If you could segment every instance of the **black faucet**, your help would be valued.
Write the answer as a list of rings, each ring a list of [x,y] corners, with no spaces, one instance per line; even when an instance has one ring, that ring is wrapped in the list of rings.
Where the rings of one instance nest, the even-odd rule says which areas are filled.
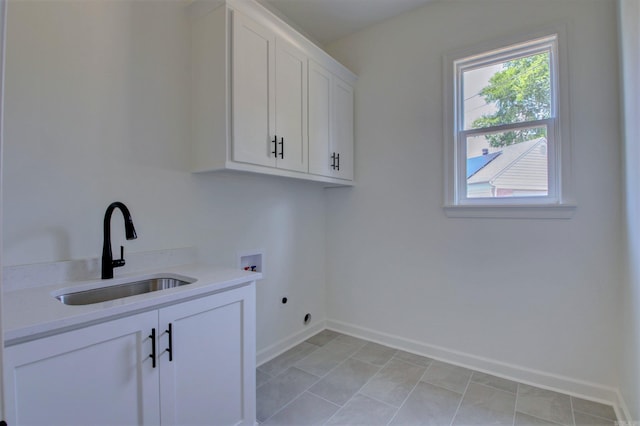
[[[119,208],[122,212],[124,219],[126,238],[128,240],[136,239],[137,235],[133,224],[131,215],[127,207],[122,202],[114,202],[106,209],[104,220],[104,232],[102,258],[102,279],[109,279],[113,278],[113,269],[116,267],[120,267],[125,265],[124,254],[124,249],[121,245],[120,255],[120,259],[113,260],[111,245],[110,226],[111,216],[115,208]]]

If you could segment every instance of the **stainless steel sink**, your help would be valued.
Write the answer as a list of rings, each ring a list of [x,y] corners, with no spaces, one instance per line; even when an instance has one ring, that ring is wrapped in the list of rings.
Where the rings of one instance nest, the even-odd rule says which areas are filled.
[[[59,301],[66,305],[85,305],[103,302],[117,299],[181,286],[190,284],[196,280],[185,280],[172,277],[155,277],[136,281],[113,285],[87,290],[67,293],[56,296]]]

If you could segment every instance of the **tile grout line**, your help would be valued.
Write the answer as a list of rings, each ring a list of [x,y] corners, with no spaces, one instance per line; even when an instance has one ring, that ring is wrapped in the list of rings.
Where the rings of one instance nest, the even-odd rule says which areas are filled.
[[[306,355],[292,363],[286,368],[276,374],[267,373],[266,371],[262,370],[262,368],[266,363],[261,366],[262,367],[257,367],[256,370],[260,370],[263,374],[267,374],[268,375],[272,378],[278,377],[284,373],[290,368],[294,366],[303,359],[304,359],[320,348],[319,346],[311,344],[312,345],[317,347],[314,349]],[[305,341],[303,341],[299,345],[292,347],[294,348],[289,349],[289,351],[291,350],[304,343],[309,343]],[[274,360],[279,357],[277,357],[268,362],[270,362]],[[279,356],[285,355],[283,354],[287,352],[289,352],[287,351],[280,355]]]
[[[306,391],[302,393],[308,393],[320,399],[337,407],[338,407],[338,409],[342,408],[342,406],[325,398],[324,397],[313,392],[309,390],[306,390]]]
[[[309,356],[314,352],[323,347],[323,346],[314,345],[314,346],[319,346],[307,355],[294,363],[287,368],[281,373],[279,375],[283,374],[291,368],[295,368],[303,372],[313,376],[318,377],[318,379],[307,387],[300,393],[294,396],[291,400],[286,403],[270,416],[262,423],[268,422],[272,418],[278,414],[308,391],[314,396],[321,397],[309,391],[309,389],[319,382],[342,363],[337,365],[322,376],[318,376],[300,368],[296,367],[296,364]],[[325,344],[333,341],[335,337],[325,343]],[[272,376],[269,381],[276,377],[278,376]],[[310,343],[305,341],[301,343]],[[344,362],[350,358],[346,358]],[[266,383],[261,386],[262,388]],[[332,402],[327,400],[326,400],[328,402]],[[339,404],[331,403],[337,405]]]
[[[318,380],[314,382],[308,387],[303,390],[286,403],[270,416],[263,422],[260,423],[265,423],[278,414],[300,397],[319,381],[323,378],[319,377],[318,379]],[[299,370],[316,377],[318,377],[312,374],[300,369],[297,370]],[[287,370],[284,371],[287,371],[291,368],[298,368],[294,366],[290,366]]]
[[[516,392],[512,392],[504,389],[499,388],[490,384],[488,384],[472,380],[476,372],[477,373],[482,373],[475,370],[471,370],[473,373],[471,377],[471,382],[474,383],[488,387],[503,392],[513,394],[517,394],[517,387],[519,383],[511,380],[505,379],[503,379],[497,376],[493,376],[488,374],[487,375],[511,382],[515,384],[516,386]],[[485,374],[487,373],[483,373],[481,374]]]
[[[349,403],[362,389],[370,381],[393,359],[398,351],[397,348],[393,355],[381,366],[376,365],[354,357],[354,355],[367,345],[366,343],[354,351],[346,358],[328,371],[323,376],[318,376],[301,368],[297,367],[297,364],[308,357],[312,354],[332,341],[339,336],[334,337],[321,346],[305,341],[301,343],[308,343],[318,347],[307,355],[291,364],[290,366],[277,375],[271,375],[263,371],[260,371],[270,377],[261,387],[265,385],[274,378],[285,373],[291,368],[295,368],[310,375],[317,377],[318,379],[292,398],[264,421],[267,422],[272,418],[284,410],[306,392],[334,405],[340,408],[327,420],[327,422],[336,415],[338,411]],[[333,371],[350,359],[365,363],[378,369],[352,396],[342,405],[337,404],[309,390],[326,377]],[[396,408],[377,399],[371,398],[393,408]]]
[[[453,424],[462,404],[464,400],[464,398],[471,382],[471,377],[472,379],[473,374],[471,374],[466,385],[464,392],[462,393],[460,401],[456,410],[452,418],[449,426],[453,426]]]
[[[519,383],[516,382],[516,391],[515,398],[514,409],[512,425],[515,426],[516,426],[515,421],[516,423],[517,413],[518,398],[519,388]]]
[[[400,408],[398,407],[397,407],[387,402],[381,400],[375,397],[362,392],[362,387],[355,395],[354,393],[354,397],[359,394],[359,395],[364,396],[375,401],[385,405],[396,410]]]
[[[395,355],[391,359],[395,358],[396,360],[404,362],[412,365],[415,366],[426,368],[428,368],[434,360],[432,358],[426,357],[422,357],[428,360],[428,365],[424,365],[418,364],[414,362],[397,357],[397,352],[401,351],[402,350],[397,349]],[[420,355],[415,355],[418,356],[422,356]],[[402,351],[404,352],[406,352],[407,351]],[[416,354],[411,354],[414,355]]]
[[[607,418],[597,415],[580,410],[572,409],[573,413],[578,413],[591,417],[593,417],[599,420],[602,420],[610,422],[615,422],[619,420],[615,419],[611,419]]]
[[[343,363],[351,359],[368,364],[373,366],[378,367],[378,371],[375,372],[361,387],[357,389],[351,397],[342,405],[340,409],[335,412],[330,418],[326,420],[323,424],[327,424],[341,409],[348,405],[371,380],[392,360],[397,350],[395,350],[394,354],[381,366],[377,366],[368,362],[353,357],[357,352],[366,346],[366,344],[348,358],[343,362]],[[379,402],[383,402],[368,396],[368,395],[364,395]],[[391,406],[385,403],[387,405]]]
[[[616,419],[612,419],[600,416],[600,415],[590,413],[582,410],[576,409],[573,407],[573,403],[574,397],[570,395],[571,403],[572,413],[574,417],[574,424],[575,422],[575,413],[578,413],[593,417],[599,420],[604,420],[609,422],[613,421],[614,422],[618,421],[617,416],[614,410],[614,416],[616,416]],[[607,404],[602,404],[608,406],[610,406]]]
[[[352,357],[362,348],[367,345],[365,344],[350,355],[331,369],[324,375],[320,377],[318,381],[315,382],[306,389],[305,388],[305,392],[308,392],[313,395],[318,397],[339,407],[339,408],[330,418],[326,420],[323,424],[325,424],[333,418],[353,397],[353,396],[342,405],[336,403],[328,400],[325,398],[318,395],[310,390],[313,386],[328,376],[331,372],[335,370],[340,366],[344,364],[350,359],[354,359],[363,362],[365,362]],[[380,368],[378,371],[382,370]],[[302,371],[306,371],[301,369]],[[372,365],[372,364],[366,363]]]
[[[265,385],[271,381],[275,376],[270,375],[266,373],[262,372],[262,374],[268,375],[269,377],[262,385],[258,386],[256,386],[256,391],[261,387]]]
[[[410,362],[400,358],[398,358],[395,356],[394,356],[389,360],[407,364],[414,367],[424,368],[426,370],[429,366],[431,363],[430,361],[428,365],[422,365]]]
[[[430,367],[432,363],[432,360],[427,367],[426,366],[425,370],[411,390],[400,405],[396,412],[389,421],[388,423],[387,421],[387,426],[389,426],[397,416],[400,411],[404,406],[421,381],[422,378]]]
[[[549,424],[555,426],[570,426],[568,425],[563,425],[559,423],[536,416],[527,413],[521,412],[517,412],[533,418],[540,421],[546,423],[544,424]]]
[[[384,364],[377,365],[365,360],[357,358],[356,354],[370,342],[361,339],[363,344],[353,343],[353,350],[347,357],[321,376],[296,366],[301,362],[323,347],[332,342],[350,344],[350,342],[335,342],[339,335],[335,335],[322,346],[305,341],[300,343],[307,343],[316,347],[312,351],[290,365],[276,376],[264,371],[261,367],[255,368],[268,379],[255,389],[257,390],[272,382],[276,378],[284,374],[292,368],[313,376],[317,379],[310,384],[284,404],[273,414],[260,423],[268,422],[288,408],[295,401],[307,393],[329,404],[338,409],[322,424],[326,424],[336,417],[337,413],[350,403],[359,395],[364,396],[391,409],[395,410],[386,424],[390,426],[397,417],[402,408],[406,406],[408,400],[415,392],[418,386],[427,373],[433,366],[434,358],[424,357],[428,362],[427,366],[403,359],[399,355],[401,350],[394,348],[394,352]],[[364,393],[363,389],[377,377],[391,362],[398,362],[415,367],[424,368],[424,372],[410,390],[398,407]],[[344,404],[340,405],[310,391],[311,388],[331,374],[350,360],[361,362],[377,369],[351,396]],[[472,383],[480,385],[499,392],[514,395],[508,390],[502,389],[491,384],[474,381],[476,370],[470,369],[471,373],[449,425],[453,426],[460,411],[466,395]],[[610,422],[609,418],[574,408],[574,397],[569,394],[570,400],[571,420],[569,426],[576,426],[576,414],[588,416],[598,420]],[[516,384],[514,412],[511,426],[517,426],[518,403],[522,384],[516,381],[510,381]],[[432,385],[447,390],[451,389],[437,385]],[[536,416],[531,416],[537,419],[544,420]]]
[[[317,375],[301,368],[296,366],[299,362],[305,359],[317,350],[315,350],[307,356],[297,361],[291,366],[297,368],[302,371],[309,374],[319,377],[319,380],[313,383],[308,389],[309,389],[321,380],[328,376],[332,372],[341,365],[353,356],[357,352],[362,348],[359,348],[349,355],[342,361],[337,364],[322,375]],[[318,349],[322,348],[327,344],[333,341],[337,336],[336,336],[330,340],[323,345],[318,347]]]

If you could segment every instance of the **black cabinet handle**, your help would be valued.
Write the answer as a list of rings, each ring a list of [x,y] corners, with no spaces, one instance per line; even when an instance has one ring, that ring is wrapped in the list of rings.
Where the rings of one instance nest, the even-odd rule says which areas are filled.
[[[335,170],[336,168],[336,154],[334,151],[331,156],[332,162],[331,166],[329,166],[333,169],[331,170]]]
[[[337,164],[336,168],[339,172],[340,168],[340,155],[339,152],[336,156]]]
[[[167,351],[169,355],[169,359],[170,363],[172,360],[172,325],[170,322],[168,325],[168,329],[164,331],[168,334],[169,343],[169,347],[166,349],[166,353]]]
[[[280,147],[280,158],[283,159],[284,157],[284,139],[282,136],[280,143],[279,141]],[[277,154],[276,155],[277,157]]]
[[[149,356],[152,360],[152,367],[156,369],[156,329],[152,328],[151,334],[147,337],[151,338],[152,344],[152,352]]]
[[[274,140],[270,142],[272,142],[274,144],[273,149],[275,149],[271,152],[277,159],[277,137],[278,136],[274,135]]]

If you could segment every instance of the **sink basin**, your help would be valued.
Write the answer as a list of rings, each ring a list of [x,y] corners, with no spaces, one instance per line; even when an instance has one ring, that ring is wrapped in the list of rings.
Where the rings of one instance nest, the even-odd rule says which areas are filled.
[[[66,293],[56,296],[59,301],[66,305],[85,305],[103,302],[141,294],[143,294],[190,284],[196,281],[194,280],[160,276],[119,284],[101,287],[93,289]]]

